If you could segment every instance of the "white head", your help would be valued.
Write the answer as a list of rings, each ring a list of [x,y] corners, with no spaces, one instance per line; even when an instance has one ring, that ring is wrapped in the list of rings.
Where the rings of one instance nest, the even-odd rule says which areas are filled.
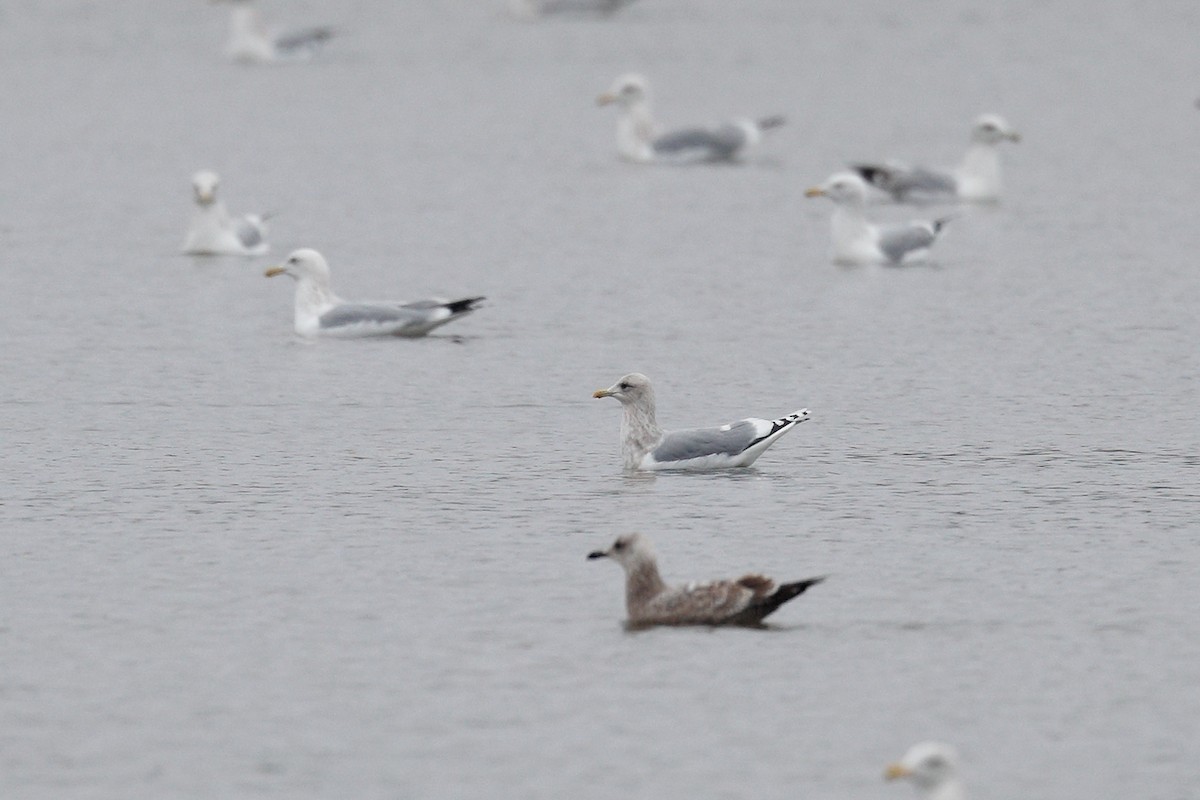
[[[976,143],[995,144],[1005,141],[1020,142],[1020,136],[1001,116],[994,114],[983,114],[974,121],[971,134],[971,140]]]
[[[937,793],[949,786],[957,783],[958,754],[952,746],[943,743],[928,741],[913,745],[900,761],[890,764],[885,771],[885,779],[890,780],[906,778],[925,794]]]
[[[207,170],[202,170],[195,173],[192,177],[192,183],[195,201],[198,205],[206,207],[216,201],[216,193],[219,183],[219,176],[214,172]]]
[[[645,375],[638,373],[631,373],[620,378],[617,383],[607,389],[599,389],[592,394],[594,398],[614,397],[624,405],[644,406],[648,403],[653,404],[654,395],[650,381]]]
[[[274,277],[278,275],[285,274],[298,281],[307,279],[321,286],[328,286],[330,279],[330,272],[327,262],[320,253],[312,249],[305,248],[293,251],[282,265],[269,268],[264,273],[266,277]]]
[[[597,97],[597,105],[620,104],[624,109],[638,104],[649,102],[650,94],[647,80],[639,74],[630,73],[618,77],[609,91],[603,93]]]
[[[843,204],[864,204],[868,193],[867,185],[861,177],[851,172],[839,172],[831,176],[822,184],[809,189],[805,193],[806,197],[827,197],[836,203]]]
[[[643,535],[636,533],[619,536],[608,549],[589,553],[588,559],[610,558],[617,562],[627,572],[633,571],[637,566],[647,563],[654,564],[654,552],[649,542]]]

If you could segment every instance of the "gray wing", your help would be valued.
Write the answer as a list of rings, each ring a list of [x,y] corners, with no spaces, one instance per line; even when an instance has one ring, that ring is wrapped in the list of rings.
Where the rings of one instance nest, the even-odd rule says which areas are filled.
[[[399,306],[364,304],[343,304],[331,309],[319,318],[320,327],[325,330],[334,330],[360,326],[371,326],[382,332],[400,332],[409,327],[420,327],[425,324],[428,314],[421,310]]]
[[[663,154],[678,154],[696,150],[704,151],[711,158],[730,158],[746,144],[746,133],[736,125],[727,124],[712,130],[700,128],[684,129],[666,134],[656,139],[653,143],[654,151]]]
[[[894,180],[897,188],[903,195],[915,192],[930,193],[952,193],[956,191],[956,180],[951,174],[920,167],[916,167],[908,170],[897,172]]]
[[[235,232],[242,245],[247,248],[253,248],[262,244],[264,240],[264,228],[252,218],[243,217],[235,220]]]
[[[890,163],[883,165],[859,164],[852,167],[868,182],[898,198],[902,198],[910,193],[955,193],[957,186],[955,178],[951,174],[922,167],[910,167],[897,163]]]
[[[932,226],[927,223],[913,223],[906,225],[888,226],[879,228],[879,248],[891,261],[899,263],[908,253],[929,247],[937,237]]]
[[[659,462],[679,461],[719,454],[736,455],[742,452],[758,438],[758,428],[749,420],[743,420],[721,428],[692,429],[667,432],[660,443],[651,453],[654,459]]]
[[[276,38],[274,43],[277,50],[283,53],[292,55],[315,51],[334,35],[333,29],[328,27],[316,27],[285,33]]]

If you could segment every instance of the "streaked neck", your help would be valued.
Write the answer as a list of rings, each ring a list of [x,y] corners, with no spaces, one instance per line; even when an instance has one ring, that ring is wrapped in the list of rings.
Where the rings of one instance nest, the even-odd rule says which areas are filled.
[[[649,397],[644,404],[623,403],[623,412],[621,428],[622,452],[626,468],[633,469],[639,465],[642,459],[662,438],[663,432],[656,422],[653,397]]]
[[[649,602],[666,588],[653,559],[647,558],[640,560],[629,568],[626,577],[626,599],[627,613],[632,617],[636,616],[637,610]]]

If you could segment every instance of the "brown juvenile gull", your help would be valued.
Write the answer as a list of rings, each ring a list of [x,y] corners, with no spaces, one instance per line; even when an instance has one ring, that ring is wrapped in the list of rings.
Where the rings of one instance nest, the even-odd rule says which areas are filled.
[[[639,372],[626,375],[610,388],[594,391],[593,398],[615,397],[624,407],[621,428],[622,452],[625,470],[710,470],[749,466],[778,439],[797,425],[810,419],[807,408],[775,420],[748,418],[718,427],[665,431],[656,424],[654,395],[650,380]]]
[[[885,770],[885,779],[890,780],[905,778],[912,782],[923,800],[964,800],[965,792],[957,773],[958,755],[953,747],[939,742],[922,742],[912,746],[900,761],[890,764]]]
[[[642,163],[654,161],[658,158],[693,159],[704,161],[727,161],[737,159],[761,141],[763,132],[784,124],[783,116],[774,116],[758,119],[736,118],[711,128],[692,127],[662,134],[654,121],[650,106],[650,92],[647,80],[637,73],[618,77],[611,89],[597,97],[597,105],[617,104],[620,109],[617,133],[617,153],[625,160]]]
[[[405,303],[396,302],[352,303],[341,299],[331,291],[329,265],[320,253],[311,249],[300,249],[291,253],[283,265],[267,269],[264,274],[269,277],[286,274],[296,280],[294,322],[296,332],[305,337],[327,336],[349,338],[379,336],[419,337],[474,310],[484,297],[472,297],[450,302],[434,299]]]
[[[995,114],[983,114],[975,120],[971,133],[971,143],[959,166],[951,170],[938,170],[891,161],[881,164],[856,164],[851,167],[871,184],[888,193],[897,201],[904,201],[915,195],[935,197],[949,195],[961,200],[981,202],[993,202],[998,200],[1002,192],[1001,166],[998,145],[1004,141],[1019,142],[1021,137],[1003,118]]]
[[[806,197],[828,197],[835,205],[831,221],[831,258],[834,263],[844,265],[893,264],[924,258],[951,217],[945,217],[930,221],[917,221],[901,224],[879,226],[868,222],[865,213],[867,186],[859,176],[850,172],[841,172],[833,175],[822,184],[806,191]]]
[[[825,579],[821,577],[779,585],[771,578],[758,574],[748,574],[734,580],[720,580],[702,584],[691,583],[680,586],[667,586],[660,576],[652,548],[644,536],[634,533],[619,537],[608,550],[591,552],[587,559],[610,558],[621,564],[626,576],[626,605],[630,626],[664,625],[760,625],[764,619],[785,603]]]

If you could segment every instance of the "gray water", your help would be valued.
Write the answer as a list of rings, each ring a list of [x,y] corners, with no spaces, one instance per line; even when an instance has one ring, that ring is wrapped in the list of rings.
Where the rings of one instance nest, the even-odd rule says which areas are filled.
[[[0,548],[0,793],[4,798],[322,797],[387,798],[910,798],[910,788],[883,784],[881,768],[917,739],[943,738],[960,748],[975,798],[1196,798],[1200,757],[1200,427],[1197,423],[1200,321],[1198,4],[645,0],[611,21],[513,22],[498,2],[274,1],[263,10],[288,23],[333,23],[343,32],[317,63],[244,69],[223,61],[225,9],[198,2],[16,1],[0,8],[0,240],[3,244]],[[829,205],[802,192],[853,158],[903,156],[950,164],[960,155],[971,117],[1000,111],[1026,138],[1005,152],[1007,199],[998,208],[962,209],[927,267],[846,270],[827,263]],[[350,298],[488,295],[488,307],[425,341],[299,341],[291,330],[291,282],[261,277],[271,259],[190,259],[176,254],[190,214],[190,173],[215,168],[233,211],[273,210],[273,259],[306,245],[330,257],[337,291]],[[668,579],[705,579],[761,569],[784,579],[830,574],[828,582],[778,612],[769,631],[685,629],[625,632],[619,569],[583,556],[631,529],[652,536]],[[656,380],[662,423],[679,428],[810,408],[814,416],[746,471],[703,475],[624,476],[617,451],[618,405],[589,395],[632,369]],[[632,167],[615,159],[613,114],[592,98],[630,68],[649,74],[667,124],[781,112],[791,120],[741,167]],[[945,210],[878,205],[872,215],[899,220]]]

